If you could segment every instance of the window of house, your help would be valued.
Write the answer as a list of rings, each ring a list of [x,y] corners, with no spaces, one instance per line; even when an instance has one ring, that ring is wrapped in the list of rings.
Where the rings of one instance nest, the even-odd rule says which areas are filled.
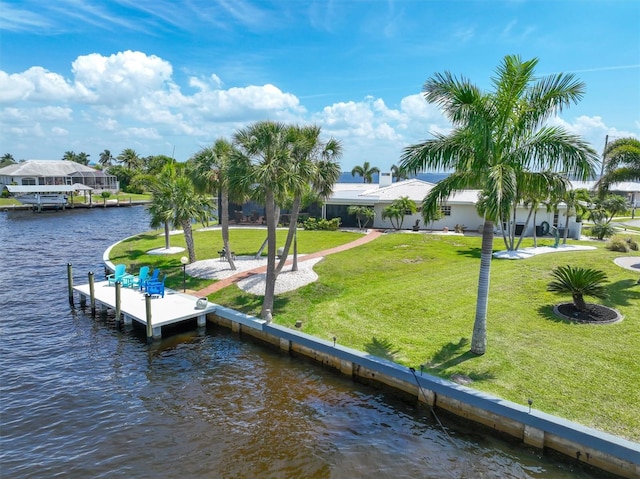
[[[35,179],[33,178],[23,178],[22,181],[22,185],[36,185]]]
[[[444,216],[451,216],[451,207],[449,206],[443,206],[442,205],[441,210]]]

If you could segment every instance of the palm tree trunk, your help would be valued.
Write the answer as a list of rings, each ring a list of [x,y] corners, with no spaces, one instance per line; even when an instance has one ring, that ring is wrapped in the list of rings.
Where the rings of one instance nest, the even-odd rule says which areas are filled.
[[[490,272],[494,237],[493,228],[493,221],[485,220],[483,228],[481,254],[481,261],[478,286],[476,309],[476,314],[471,345],[471,352],[475,354],[481,355],[485,353],[487,340],[486,335],[486,325],[488,302],[490,279]]]
[[[190,220],[182,221],[183,232],[185,239],[186,246],[188,251],[189,263],[192,263],[196,261],[195,249],[192,231],[192,226]]]
[[[536,207],[536,211],[534,211],[533,220],[533,243],[535,249],[537,246],[537,235],[536,231],[537,213],[537,205]]]
[[[228,195],[225,189],[222,189],[221,194],[221,198],[220,215],[222,231],[223,247],[226,253],[226,258],[229,264],[231,270],[237,270],[232,256],[232,252],[229,241],[229,219],[228,210],[229,204]]]
[[[574,293],[572,296],[575,307],[580,311],[586,311],[586,304],[584,300],[583,295],[580,293]]]
[[[298,258],[297,237],[297,227],[295,233],[294,231],[293,250],[293,259],[292,264],[291,271],[298,271]]]
[[[288,256],[288,253],[294,238],[297,225],[297,220],[299,213],[301,201],[301,197],[296,197],[293,202],[291,210],[291,214],[289,228],[282,255],[278,264],[277,269],[278,274],[282,269]]]
[[[565,226],[563,236],[563,245],[566,245],[568,235],[569,225],[570,216],[569,215],[569,209],[567,209],[567,214],[565,220]]]
[[[267,265],[265,291],[264,299],[261,314],[262,319],[266,319],[268,314],[273,311],[273,307],[275,296],[275,283],[277,278],[276,265],[276,220],[274,195],[272,190],[267,190],[265,197],[265,211],[267,223]]]
[[[531,209],[530,209],[526,220],[522,231],[515,249],[516,252],[519,248],[523,239],[531,218],[533,212],[533,208]],[[535,236],[535,220],[534,222],[534,238]]]
[[[164,224],[165,245],[165,249],[167,249],[167,251],[170,247],[170,232],[169,223],[165,221]]]
[[[267,237],[263,242],[255,256],[255,260],[260,259],[260,258],[264,249],[267,245],[268,241],[268,234]],[[279,216],[280,208],[276,206],[274,209],[275,223],[276,227],[279,221]],[[266,211],[266,206],[265,209],[265,217],[267,212]]]

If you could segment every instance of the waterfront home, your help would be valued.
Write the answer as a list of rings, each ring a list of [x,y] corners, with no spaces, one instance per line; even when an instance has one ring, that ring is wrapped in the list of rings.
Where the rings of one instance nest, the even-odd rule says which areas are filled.
[[[84,165],[70,161],[60,160],[28,160],[23,162],[10,165],[0,169],[0,191],[6,185],[33,186],[62,186],[83,185],[92,189],[92,194],[99,194],[104,191],[115,194],[119,189],[119,183],[117,177]]]
[[[373,207],[375,214],[373,224],[368,225],[374,228],[389,229],[393,228],[389,218],[382,219],[384,208],[392,204],[395,200],[406,197],[414,201],[418,207],[418,213],[408,215],[404,218],[403,229],[412,229],[418,220],[420,230],[445,230],[454,231],[457,225],[464,227],[464,231],[480,231],[484,221],[475,208],[480,190],[464,190],[453,193],[442,205],[443,218],[425,225],[420,210],[423,200],[436,184],[415,178],[392,183],[390,174],[380,174],[379,184],[357,183],[336,183],[332,193],[325,203],[322,214],[324,219],[340,218],[342,227],[357,227],[357,221],[354,215],[347,214],[348,207],[352,205]],[[547,211],[546,205],[540,205],[537,211],[535,225],[532,219],[524,234],[532,236],[534,227],[538,235],[548,232],[548,227],[555,226],[562,230],[565,226],[567,205],[560,203],[556,210]],[[612,185],[611,192],[623,195],[633,203],[640,199],[640,182],[628,182],[623,184]],[[519,205],[516,212],[515,227],[516,234],[520,234],[525,225],[529,210],[523,205]],[[581,223],[576,221],[575,213],[571,212],[568,237],[579,238],[581,230]],[[583,188],[591,190],[595,187],[595,181],[571,183],[574,189]]]

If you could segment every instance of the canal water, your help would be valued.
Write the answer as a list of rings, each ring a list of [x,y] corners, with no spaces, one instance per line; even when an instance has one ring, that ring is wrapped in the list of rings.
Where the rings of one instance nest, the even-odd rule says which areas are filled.
[[[425,406],[396,399],[392,394],[359,384],[313,363],[294,359],[268,347],[239,340],[234,334],[214,329],[180,333],[148,346],[142,334],[117,329],[112,319],[93,319],[89,313],[69,308],[65,264],[73,263],[75,284],[86,283],[88,271],[95,271],[97,281],[105,278],[101,254],[116,240],[150,229],[143,206],[57,212],[0,212],[0,477],[5,478],[201,478],[597,478],[603,474],[585,471],[571,462],[556,462],[538,452],[494,438],[444,417],[444,431]]]

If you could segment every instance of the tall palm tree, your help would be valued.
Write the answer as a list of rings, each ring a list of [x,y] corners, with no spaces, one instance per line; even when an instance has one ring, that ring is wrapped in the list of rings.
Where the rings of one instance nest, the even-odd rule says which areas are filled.
[[[267,265],[265,295],[261,315],[265,320],[269,316],[274,300],[276,273],[276,211],[277,203],[286,197],[291,184],[295,184],[299,179],[290,165],[288,129],[284,123],[269,121],[259,121],[237,131],[233,137],[236,150],[232,156],[229,171],[229,179],[232,190],[246,192],[253,199],[264,203],[267,228]]]
[[[380,172],[379,167],[371,167],[369,162],[366,160],[362,166],[358,165],[353,168],[351,173],[354,178],[357,175],[362,177],[365,183],[372,183],[374,174],[379,174]]]
[[[602,195],[605,195],[611,184],[618,182],[629,181],[640,181],[640,140],[630,137],[628,138],[621,138],[614,141],[607,145],[603,155],[606,163],[605,169],[605,173],[599,181],[597,185]]]
[[[125,166],[129,170],[137,168],[141,165],[141,159],[138,154],[135,150],[128,148],[130,149],[124,149],[116,158],[116,160]]]
[[[99,154],[99,159],[98,163],[106,170],[111,166],[112,166],[115,159],[111,153],[110,150],[106,149],[104,151]]]
[[[231,157],[229,172],[230,190],[245,192],[255,200],[264,204],[267,227],[267,266],[265,292],[261,315],[264,319],[268,318],[274,304],[276,279],[283,266],[294,236],[301,198],[311,183],[317,191],[328,194],[339,175],[339,166],[332,158],[337,157],[341,151],[340,144],[335,140],[330,140],[326,144],[319,141],[319,127],[289,127],[282,123],[269,121],[257,122],[237,131],[233,137],[236,148]],[[276,210],[292,199],[290,226],[280,263],[276,266]]]
[[[289,230],[282,257],[278,266],[278,272],[282,269],[287,257],[289,247],[293,239],[294,249],[292,271],[297,271],[297,220],[304,196],[311,196],[324,201],[331,193],[340,175],[340,166],[337,160],[342,156],[342,146],[338,140],[331,138],[325,142],[320,139],[321,127],[314,125],[310,125],[305,127],[291,126],[290,131],[291,152],[292,160],[299,171],[303,181],[300,188],[291,190],[293,200],[291,210],[291,220],[289,226]]]
[[[213,193],[220,192],[220,204],[218,208],[218,214],[220,219],[223,244],[223,249],[226,253],[227,259],[231,270],[237,270],[231,253],[232,251],[229,239],[229,186],[227,170],[233,149],[233,145],[227,140],[223,138],[219,138],[215,142],[213,146],[204,148],[193,156],[191,160],[193,162],[196,179],[195,183],[197,188],[202,191],[203,189]]]
[[[484,211],[485,219],[482,231],[481,261],[471,351],[476,354],[484,354],[486,350],[486,321],[495,223],[509,212],[518,191],[527,189],[518,183],[523,171],[562,171],[586,180],[593,172],[597,157],[595,152],[584,140],[560,127],[550,127],[545,124],[550,116],[578,101],[584,95],[584,83],[576,81],[573,75],[561,73],[537,79],[534,72],[538,59],[523,61],[517,56],[506,56],[497,69],[493,81],[493,91],[483,92],[466,78],[457,78],[448,72],[435,75],[425,83],[423,91],[428,102],[437,104],[453,125],[453,130],[447,135],[436,133],[433,138],[404,149],[400,166],[412,173],[429,170],[454,172],[437,184],[423,202],[423,215],[428,218],[450,194],[456,191],[469,188],[481,189],[486,200]]]

